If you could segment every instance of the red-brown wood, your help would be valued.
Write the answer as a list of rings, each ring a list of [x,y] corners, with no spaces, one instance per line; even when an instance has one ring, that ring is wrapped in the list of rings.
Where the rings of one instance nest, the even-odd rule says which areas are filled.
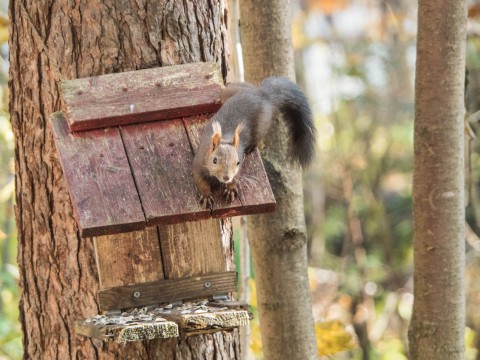
[[[176,119],[121,127],[122,136],[145,214],[148,225],[177,223],[181,221],[188,221],[211,218],[210,210],[202,208],[199,203],[199,195],[192,176],[191,164],[193,157],[192,151],[182,120]]]
[[[145,219],[118,128],[110,128],[80,133],[70,133],[65,117],[62,113],[58,112],[52,115],[50,120],[53,130],[56,146],[59,151],[62,166],[68,185],[78,226],[83,237],[117,233],[141,229],[145,227]]]
[[[239,192],[239,197],[242,204],[242,212],[249,214],[262,213],[274,211],[276,204],[274,196],[258,149],[256,149],[247,155],[240,171],[237,177]]]
[[[86,130],[105,127],[174,118],[216,111],[221,105],[220,97],[223,86],[223,82],[219,66],[214,63],[195,63],[189,64],[133,71],[65,81],[61,82],[61,90],[66,106],[66,114],[71,131]]]

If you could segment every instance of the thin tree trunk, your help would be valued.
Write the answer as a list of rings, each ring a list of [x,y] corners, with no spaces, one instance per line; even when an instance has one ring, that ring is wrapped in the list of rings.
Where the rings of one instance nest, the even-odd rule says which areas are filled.
[[[272,360],[278,359],[303,360],[317,358],[311,303],[307,274],[307,246],[302,187],[302,173],[300,168],[291,165],[287,159],[288,139],[287,130],[283,123],[277,119],[261,151],[277,203],[276,213],[250,217],[249,222],[249,235],[257,287],[258,308],[261,327],[263,348],[265,359]],[[291,42],[291,24],[290,1],[265,1],[241,0],[240,5],[240,22],[244,59],[246,81],[257,84],[266,77],[274,75],[282,75],[294,79],[293,49]]]
[[[52,0],[40,1],[10,0],[10,109],[12,126],[15,135],[16,191],[16,215],[18,231],[18,258],[22,293],[20,307],[20,318],[23,331],[24,359],[235,359],[239,357],[238,331],[128,344],[124,346],[99,342],[76,336],[73,330],[75,320],[91,316],[99,312],[97,300],[98,281],[92,239],[80,239],[73,217],[71,205],[47,121],[50,113],[62,109],[57,81],[149,67],[200,61],[214,61],[220,63],[226,76],[225,15],[224,1],[185,0],[181,2],[172,0],[104,1]],[[226,229],[225,234],[231,239],[231,231]],[[229,221],[225,226],[231,230]]]
[[[409,331],[410,352],[413,359],[426,360],[464,359],[465,298],[464,279],[465,250],[464,169],[464,95],[466,12],[464,1],[432,0],[420,0],[419,5],[416,80],[415,149],[413,188],[414,240],[414,299],[413,314]]]

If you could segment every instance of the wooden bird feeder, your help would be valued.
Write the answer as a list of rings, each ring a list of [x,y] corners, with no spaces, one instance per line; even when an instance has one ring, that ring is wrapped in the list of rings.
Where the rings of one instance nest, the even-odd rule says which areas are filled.
[[[237,288],[237,275],[229,267],[223,252],[221,225],[215,218],[274,211],[275,201],[259,154],[257,150],[247,156],[239,175],[255,179],[255,184],[239,183],[239,199],[231,203],[225,202],[218,191],[213,211],[199,206],[200,194],[192,178],[192,161],[203,128],[208,120],[221,106],[220,99],[223,83],[218,65],[209,62],[150,69],[65,81],[60,84],[66,111],[52,114],[51,125],[81,237],[94,237],[100,289],[98,296],[100,307],[106,314],[77,322],[76,333],[108,341],[115,340],[121,342],[178,336],[179,330],[188,333],[208,332],[246,325],[250,316],[244,305],[228,301],[211,301],[225,298]]]

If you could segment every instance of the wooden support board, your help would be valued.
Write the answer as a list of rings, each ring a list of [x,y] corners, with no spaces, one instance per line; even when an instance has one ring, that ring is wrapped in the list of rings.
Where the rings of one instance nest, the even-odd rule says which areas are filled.
[[[208,297],[219,294],[226,294],[237,290],[237,276],[236,272],[223,272],[221,273],[204,275],[187,278],[167,280],[117,287],[99,291],[99,301],[101,310],[111,310],[157,304],[165,302],[171,302],[202,297]]]
[[[164,276],[163,265],[157,228],[152,227],[141,231],[136,231],[122,234],[98,236],[94,238],[95,252],[99,277],[100,289],[104,289],[109,288],[132,284],[163,280]]]
[[[203,113],[209,113],[217,111],[221,104],[221,91],[223,87],[223,82],[219,65],[214,63],[195,63],[189,64],[148,69],[65,81],[61,81],[61,90],[66,106],[68,123],[72,131],[84,130],[151,121],[161,119],[175,118]]]
[[[165,279],[175,279],[212,273],[218,273],[226,270],[226,263],[223,253],[221,240],[222,236],[219,221],[214,219],[191,222],[159,227],[160,241],[165,274]]]

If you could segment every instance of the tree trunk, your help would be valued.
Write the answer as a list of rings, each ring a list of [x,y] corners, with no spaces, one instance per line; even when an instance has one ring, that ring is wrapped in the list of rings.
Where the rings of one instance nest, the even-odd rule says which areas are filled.
[[[291,165],[287,159],[288,137],[286,126],[277,119],[261,151],[264,162],[277,202],[277,208],[274,213],[249,217],[249,235],[257,287],[258,306],[265,359],[313,359],[317,358],[311,303],[307,274],[307,244],[303,204],[302,181],[302,173],[299,167]],[[294,79],[293,49],[291,42],[291,25],[290,2],[278,0],[268,2],[264,1],[242,0],[240,4],[240,19],[246,81],[257,84],[267,76],[280,75]]]
[[[20,308],[25,358],[37,359],[234,359],[239,357],[238,331],[128,344],[125,346],[110,344],[75,336],[74,331],[74,320],[91,316],[99,312],[97,300],[98,280],[92,239],[80,239],[73,217],[71,205],[47,120],[51,113],[62,109],[57,81],[149,67],[200,61],[214,61],[221,64],[224,77],[226,72],[225,20],[226,14],[223,1],[189,0],[180,2],[171,0],[105,1],[70,1],[64,0],[28,1],[10,0],[10,109],[12,126],[15,135],[16,191],[16,215],[18,230],[18,257],[22,294]]]
[[[464,283],[464,241],[465,237],[464,184],[464,89],[466,22],[466,10],[464,1],[432,0],[421,0],[419,4],[416,82],[415,146],[413,190],[414,242],[414,299],[413,314],[409,331],[410,351],[413,359],[464,359],[465,298]]]

